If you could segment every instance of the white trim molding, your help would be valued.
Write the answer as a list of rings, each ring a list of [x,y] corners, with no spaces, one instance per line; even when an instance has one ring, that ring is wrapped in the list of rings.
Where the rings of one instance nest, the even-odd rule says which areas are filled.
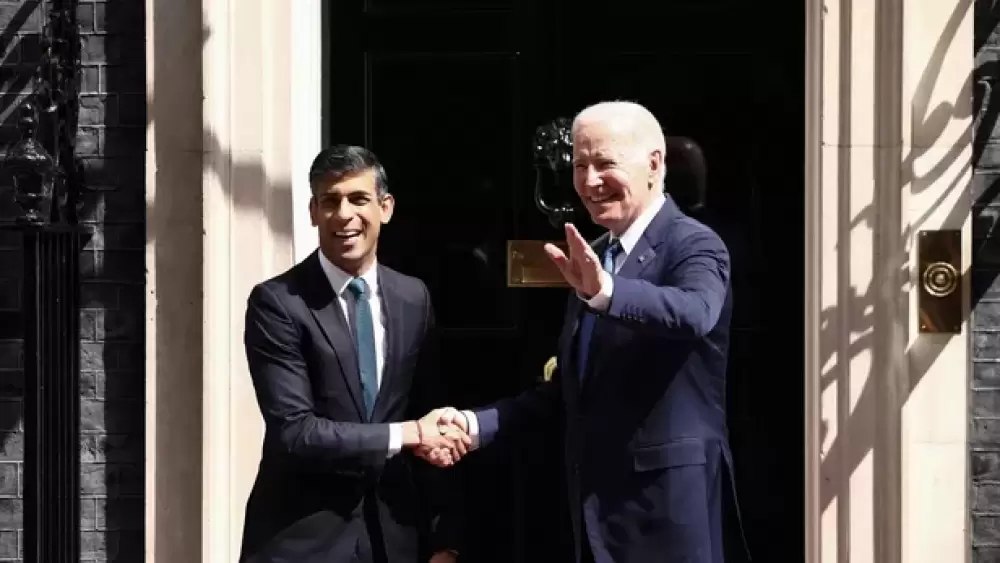
[[[292,82],[292,184],[294,253],[296,262],[303,261],[317,246],[316,233],[306,212],[311,193],[308,177],[308,172],[312,160],[321,149],[323,136],[323,73],[328,72],[323,65],[323,13],[322,0],[297,0],[289,5],[292,18],[292,62],[291,66]]]
[[[147,149],[145,161],[146,215],[146,306],[145,329],[146,348],[145,473],[145,560],[165,562],[200,561],[202,540],[200,517],[202,504],[202,316],[201,303],[203,262],[202,239],[202,167],[201,73],[202,31],[200,2],[187,0],[145,0],[146,47]]]
[[[820,444],[822,423],[820,403],[821,385],[821,337],[819,328],[823,314],[821,303],[822,281],[821,240],[822,210],[821,200],[822,178],[822,98],[823,76],[823,20],[825,8],[822,3],[806,0],[805,45],[805,95],[804,152],[805,168],[804,223],[805,227],[804,320],[805,324],[804,339],[805,361],[804,404],[805,504],[805,562],[820,563],[821,529],[819,516],[822,512],[820,494],[821,453]]]
[[[150,117],[147,160],[147,281],[146,561],[230,563],[238,558],[245,504],[259,460],[263,426],[247,371],[242,339],[246,299],[253,285],[290,267],[293,262],[293,174],[295,155],[296,94],[293,16],[284,4],[261,0],[145,0],[148,39],[147,79]],[[312,61],[320,73],[318,54]]]
[[[263,425],[247,369],[242,339],[246,299],[254,285],[290,267],[293,261],[292,180],[293,154],[292,17],[285,5],[265,0],[204,0],[203,103],[204,158],[203,179],[204,272],[203,279],[202,483],[202,563],[229,563],[238,559],[245,505],[259,462]]]
[[[806,398],[806,557],[810,563],[864,562],[883,563],[958,562],[967,561],[967,326],[960,335],[921,334],[917,327],[916,239],[920,229],[961,229],[965,269],[969,264],[971,143],[972,0],[831,0],[821,5],[807,0],[806,83]],[[968,302],[968,276],[962,289]]]

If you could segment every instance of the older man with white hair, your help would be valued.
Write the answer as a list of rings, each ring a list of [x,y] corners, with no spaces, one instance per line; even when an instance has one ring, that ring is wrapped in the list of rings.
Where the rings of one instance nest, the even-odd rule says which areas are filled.
[[[581,111],[572,124],[574,187],[594,221],[609,231],[588,245],[573,225],[566,225],[568,253],[551,244],[545,248],[572,288],[559,344],[557,376],[534,390],[475,411],[440,410],[443,421],[453,421],[475,437],[477,447],[507,441],[544,423],[549,417],[563,415],[566,421],[566,466],[577,562],[616,563],[723,563],[723,502],[725,487],[731,487],[731,458],[725,412],[725,379],[732,305],[729,252],[714,231],[682,213],[663,189],[666,144],[661,127],[652,113],[637,103],[616,101],[596,104]]]

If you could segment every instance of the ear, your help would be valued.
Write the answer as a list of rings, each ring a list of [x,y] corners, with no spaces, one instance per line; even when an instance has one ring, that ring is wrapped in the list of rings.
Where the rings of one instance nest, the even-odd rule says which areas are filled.
[[[315,227],[319,226],[318,209],[318,205],[315,196],[310,197],[308,206],[309,210],[311,225]]]
[[[394,198],[391,194],[387,194],[380,199],[381,216],[381,224],[387,224],[390,220],[394,210],[394,205],[395,203]]]
[[[664,152],[658,149],[651,152],[649,156],[648,168],[649,170],[648,182],[651,187],[662,177],[664,176],[662,173],[665,167]]]

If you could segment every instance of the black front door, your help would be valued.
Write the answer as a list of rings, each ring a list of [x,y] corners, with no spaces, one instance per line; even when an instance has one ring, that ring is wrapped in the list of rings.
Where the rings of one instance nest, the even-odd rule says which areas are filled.
[[[567,0],[342,0],[327,3],[327,140],[367,145],[384,161],[398,210],[384,233],[379,258],[388,265],[422,278],[430,287],[444,335],[445,370],[458,406],[479,405],[526,388],[538,382],[545,360],[553,354],[566,296],[560,289],[511,289],[506,286],[506,240],[559,238],[533,202],[532,136],[536,127],[561,116],[570,118],[588,103],[612,99],[636,100],[654,111],[669,134],[690,137],[702,147],[707,165],[707,207],[698,214],[724,237],[733,255],[735,315],[729,373],[729,420],[745,529],[757,561],[801,562],[803,555],[803,372],[801,331],[803,308],[803,1],[676,0],[581,3]],[[571,552],[558,453],[557,422],[513,452],[482,452],[469,460],[464,495],[468,512],[464,561],[559,563]],[[584,232],[594,237],[600,230],[583,223]]]

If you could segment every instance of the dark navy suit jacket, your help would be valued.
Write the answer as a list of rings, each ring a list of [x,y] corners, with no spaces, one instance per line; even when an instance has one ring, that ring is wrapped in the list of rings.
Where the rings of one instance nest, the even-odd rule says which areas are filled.
[[[447,401],[436,366],[435,320],[428,291],[421,281],[379,265],[378,278],[386,322],[387,354],[382,382],[370,421],[366,419],[354,343],[343,313],[316,253],[279,276],[257,285],[250,294],[246,314],[245,343],[249,368],[266,428],[259,470],[247,504],[240,561],[245,563],[310,562],[336,563],[427,562],[431,552],[457,544],[449,487],[441,471],[403,451],[388,459],[389,423],[415,419]]]
[[[730,291],[730,258],[724,243],[711,229],[684,215],[668,197],[614,278],[610,307],[596,320],[586,376],[579,377],[575,353],[579,322],[587,304],[571,295],[559,344],[559,370],[552,380],[535,389],[476,412],[481,446],[545,424],[544,417],[561,414],[566,417],[566,471],[577,546],[588,543],[597,563],[722,563],[722,489],[729,458],[725,409],[725,380],[732,299]],[[593,244],[599,257],[608,243],[607,233]]]

